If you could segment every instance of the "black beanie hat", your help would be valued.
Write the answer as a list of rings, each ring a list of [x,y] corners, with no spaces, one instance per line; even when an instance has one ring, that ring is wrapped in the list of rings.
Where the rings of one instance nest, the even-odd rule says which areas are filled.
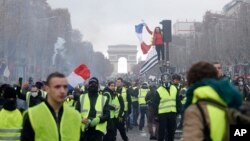
[[[6,87],[4,91],[3,96],[5,99],[9,99],[12,98],[16,99],[17,95],[16,90],[14,88],[10,87]]]
[[[89,81],[89,85],[93,83],[99,84],[99,82],[97,78],[96,77],[92,77]]]

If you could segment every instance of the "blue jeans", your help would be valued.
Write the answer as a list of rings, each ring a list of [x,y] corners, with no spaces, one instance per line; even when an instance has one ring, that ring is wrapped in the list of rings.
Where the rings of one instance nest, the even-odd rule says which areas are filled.
[[[142,130],[144,128],[145,120],[145,116],[147,116],[148,109],[147,105],[140,105],[140,117],[139,130]]]
[[[138,126],[137,119],[138,121],[139,109],[139,104],[137,100],[136,102],[132,102],[132,116],[133,122],[132,122],[134,126]]]

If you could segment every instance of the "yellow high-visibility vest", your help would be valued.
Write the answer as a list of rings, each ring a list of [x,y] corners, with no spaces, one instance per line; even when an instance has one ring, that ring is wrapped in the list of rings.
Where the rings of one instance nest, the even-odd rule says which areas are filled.
[[[0,141],[20,141],[21,132],[22,128],[23,118],[21,112],[17,109],[13,111],[10,111],[3,109],[0,112]]]
[[[119,101],[118,96],[114,96],[116,97],[113,99],[112,98],[111,105],[111,106],[115,107],[115,110],[110,110],[110,118],[112,119],[113,118],[117,118],[119,114],[120,109],[120,105]]]
[[[63,113],[61,119],[60,126],[57,126],[57,124],[52,114],[47,105],[43,102],[33,107],[28,110],[28,114],[33,131],[34,129],[35,135],[35,141],[43,141],[47,140],[54,141],[58,141],[60,135],[61,141],[79,141],[80,139],[81,121],[81,117],[79,113],[75,110],[64,105],[63,108]]]
[[[146,104],[145,98],[149,90],[150,89],[142,89],[142,87],[139,91],[139,95],[138,96],[139,100],[139,104],[142,105],[142,104]]]
[[[82,94],[80,97],[81,108],[80,112],[82,116],[82,118],[88,118],[88,117],[90,110],[91,105],[90,104],[90,100],[88,94]],[[107,99],[105,96],[99,94],[97,99],[96,102],[95,108],[96,112],[96,117],[98,117],[102,116],[103,112],[103,109]],[[95,129],[100,131],[105,134],[106,134],[107,122],[103,122],[105,123],[100,123],[97,125],[96,125]],[[86,125],[84,124],[82,124],[82,131],[86,131],[85,130]]]
[[[158,92],[161,99],[160,98],[160,103],[158,109],[158,114],[160,114],[174,112],[176,113],[177,112],[176,107],[176,102],[177,90],[175,86],[171,85],[170,88],[170,94],[167,90],[167,89],[162,86],[157,89],[157,93]]]
[[[226,121],[226,113],[224,110],[214,106],[210,104],[207,104],[207,109],[210,122],[210,136],[213,141],[220,141],[224,139],[226,132],[227,129],[228,131],[227,124],[228,124]],[[194,90],[193,95],[192,103],[196,103],[197,102],[201,99],[210,99],[216,101],[221,104],[225,106],[226,106],[226,103],[221,99],[219,95],[212,87],[208,86],[201,86],[203,87],[198,87],[198,88]],[[218,130],[219,129],[221,130]]]
[[[121,95],[124,101],[124,111],[128,111],[128,103],[126,90],[128,90],[124,87],[123,86]]]
[[[186,99],[186,94],[185,94],[183,99],[181,101],[182,104],[185,105],[187,98]],[[185,91],[186,93],[187,89],[186,87],[185,87],[181,89],[181,91]]]

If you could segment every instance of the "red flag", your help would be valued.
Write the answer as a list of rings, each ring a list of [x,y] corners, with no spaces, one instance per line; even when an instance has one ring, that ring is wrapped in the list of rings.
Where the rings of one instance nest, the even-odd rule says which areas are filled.
[[[147,54],[150,49],[151,46],[146,44],[147,43],[143,42],[141,44],[141,49],[143,53],[143,54]]]
[[[84,64],[79,65],[75,70],[74,69],[75,74],[79,75],[81,77],[85,80],[87,80],[90,76],[90,71],[86,65]]]

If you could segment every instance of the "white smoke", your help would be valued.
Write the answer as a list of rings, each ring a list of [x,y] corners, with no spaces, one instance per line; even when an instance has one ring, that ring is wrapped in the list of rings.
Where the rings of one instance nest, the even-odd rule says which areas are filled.
[[[65,46],[64,45],[66,42],[63,38],[59,37],[58,36],[57,41],[54,45],[54,53],[52,57],[52,64],[55,65],[55,60],[57,55],[61,55],[64,56],[64,52]]]

